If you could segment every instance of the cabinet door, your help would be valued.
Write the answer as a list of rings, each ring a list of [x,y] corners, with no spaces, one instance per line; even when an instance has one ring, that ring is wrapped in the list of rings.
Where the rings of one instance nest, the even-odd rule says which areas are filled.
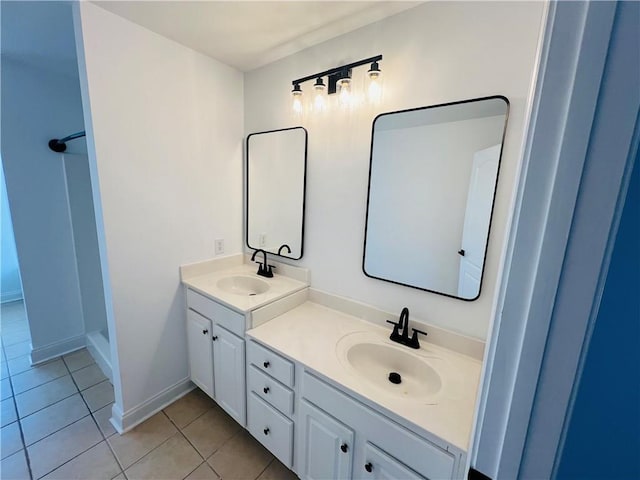
[[[190,370],[190,376],[191,380],[210,396],[214,397],[213,363],[211,338],[212,334],[211,321],[192,310],[187,310],[187,332]]]
[[[387,480],[394,480],[398,479],[409,480],[424,480],[426,479],[415,472],[393,457],[384,452],[371,443],[367,442],[364,447],[364,465],[358,466],[356,470],[357,474],[353,477],[364,479]]]
[[[299,419],[304,423],[304,450],[301,470],[303,479],[316,480],[334,479],[338,480],[351,478],[354,435],[353,431],[340,422],[306,401],[302,399]]]
[[[245,365],[245,341],[218,325],[214,323],[213,332],[214,370],[216,401],[223,408],[238,422],[242,425],[246,425]]]

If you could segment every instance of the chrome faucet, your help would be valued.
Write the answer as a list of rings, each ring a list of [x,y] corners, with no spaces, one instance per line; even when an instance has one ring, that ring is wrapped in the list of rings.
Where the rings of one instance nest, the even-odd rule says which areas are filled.
[[[273,273],[272,269],[277,267],[272,265],[268,265],[267,254],[266,250],[260,249],[256,249],[251,257],[251,261],[256,261],[255,258],[258,253],[262,251],[264,258],[264,263],[257,261],[259,263],[259,267],[257,272],[257,276],[258,275],[269,278],[273,278]]]
[[[396,342],[414,349],[419,349],[420,347],[418,336],[420,334],[427,336],[426,332],[413,328],[411,329],[413,333],[410,339],[408,334],[409,330],[409,311],[407,307],[404,307],[401,312],[398,323],[387,319],[387,322],[394,325],[393,331],[390,336],[390,340]]]

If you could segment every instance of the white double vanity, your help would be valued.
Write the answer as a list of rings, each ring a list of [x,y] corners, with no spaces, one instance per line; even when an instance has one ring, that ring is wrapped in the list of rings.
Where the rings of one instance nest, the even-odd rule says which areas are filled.
[[[391,327],[383,322],[395,317],[362,304],[310,289],[308,270],[279,263],[273,279],[256,275],[257,265],[243,254],[216,260],[181,267],[181,277],[185,287],[191,379],[283,463],[303,479],[383,478],[424,479],[463,478],[481,364],[482,343],[433,327],[415,324],[430,334],[418,350],[390,341]],[[400,374],[401,383],[391,383],[388,376],[391,372]]]

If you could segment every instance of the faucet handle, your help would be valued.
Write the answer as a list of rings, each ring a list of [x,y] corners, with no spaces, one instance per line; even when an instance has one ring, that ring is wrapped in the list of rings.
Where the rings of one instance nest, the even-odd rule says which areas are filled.
[[[276,266],[272,265],[266,265],[265,263],[264,270],[265,275],[267,278],[271,278],[273,277],[273,273],[272,269],[278,268]]]
[[[414,328],[412,328],[413,333],[411,338],[407,344],[410,348],[419,349],[420,347],[419,341],[418,338],[418,334],[421,334],[425,336],[429,335],[425,332]]]
[[[386,320],[386,322],[391,324],[394,325],[393,331],[389,337],[392,341],[396,341],[400,339],[401,337],[399,330],[400,326],[400,322],[395,322],[390,320]]]

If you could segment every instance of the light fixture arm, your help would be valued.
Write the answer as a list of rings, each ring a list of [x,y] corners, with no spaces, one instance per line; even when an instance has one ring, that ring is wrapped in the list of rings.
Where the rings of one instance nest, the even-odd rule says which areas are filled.
[[[341,75],[345,72],[349,72],[353,68],[367,64],[371,64],[382,60],[383,56],[381,54],[376,56],[372,57],[347,64],[324,71],[303,77],[292,81],[292,85],[294,86],[310,80],[316,80],[317,78],[326,76],[329,77],[335,76],[337,78],[342,78]]]

